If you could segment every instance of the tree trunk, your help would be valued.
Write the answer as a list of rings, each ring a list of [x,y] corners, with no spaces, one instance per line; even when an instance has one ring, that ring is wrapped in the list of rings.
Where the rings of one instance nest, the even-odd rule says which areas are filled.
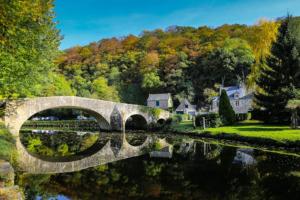
[[[292,122],[291,125],[293,129],[297,129],[298,127],[298,120],[297,109],[295,109],[292,111],[291,122]]]

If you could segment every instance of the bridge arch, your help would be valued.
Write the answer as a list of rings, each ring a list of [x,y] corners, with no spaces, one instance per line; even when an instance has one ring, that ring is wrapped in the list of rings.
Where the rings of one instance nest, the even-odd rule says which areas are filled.
[[[126,130],[143,130],[147,129],[148,124],[149,124],[146,117],[141,114],[132,114],[130,115],[126,118],[125,123]]]
[[[45,110],[59,108],[73,108],[82,109],[92,113],[95,115],[100,125],[101,129],[107,130],[111,130],[110,123],[110,116],[113,106],[113,102],[102,101],[100,100],[96,101],[92,99],[77,97],[43,97],[39,98],[30,99],[23,101],[16,101],[8,105],[6,109],[5,123],[12,133],[16,136],[18,136],[20,128],[24,123],[26,121],[32,116],[36,114]]]
[[[49,109],[42,110],[36,113],[32,113],[31,116],[28,117],[21,126],[20,129],[24,123],[29,119],[33,117],[33,116],[37,114],[48,110],[61,109],[61,108],[68,109],[76,109],[84,111],[94,117],[95,117],[96,120],[99,126],[99,130],[110,130],[111,128],[109,122],[99,113],[89,109],[76,106],[56,106],[58,107],[47,108]]]
[[[147,112],[143,106],[112,102],[108,101],[93,99],[71,96],[57,96],[53,97],[42,97],[16,100],[9,102],[7,102],[5,110],[5,125],[16,138],[16,146],[19,154],[18,161],[23,171],[38,173],[63,172],[69,172],[83,169],[101,164],[106,163],[105,159],[116,160],[128,157],[127,154],[134,156],[138,155],[141,147],[132,147],[128,144],[123,146],[120,152],[116,158],[110,146],[110,141],[98,152],[83,159],[69,162],[50,162],[39,159],[29,154],[23,145],[20,140],[19,133],[20,130],[25,121],[35,114],[48,109],[59,108],[78,108],[90,111],[91,112],[96,113],[99,118],[98,120],[105,123],[101,125],[103,129],[112,130],[110,129],[121,130],[120,118],[120,114],[125,113],[122,118],[127,120],[130,116],[137,114],[143,116],[148,124],[156,120],[151,114],[151,112]],[[166,111],[162,111],[159,116],[167,119],[170,114]],[[116,121],[116,126],[112,129],[112,118]],[[116,116],[112,117],[114,109]],[[147,142],[145,142],[143,146],[147,144]]]
[[[161,125],[164,125],[166,122],[166,120],[162,118],[161,118],[157,120],[157,123]]]

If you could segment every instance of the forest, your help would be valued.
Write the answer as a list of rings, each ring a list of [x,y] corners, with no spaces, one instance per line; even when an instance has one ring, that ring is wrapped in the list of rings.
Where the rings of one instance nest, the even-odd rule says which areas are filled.
[[[201,106],[209,102],[211,97],[217,94],[218,89],[222,83],[226,85],[238,84],[243,81],[251,88],[255,88],[255,78],[259,73],[261,66],[261,59],[269,54],[271,44],[275,39],[279,23],[274,21],[261,20],[254,26],[238,25],[225,25],[215,28],[205,27],[188,27],[172,26],[165,30],[143,31],[139,36],[129,35],[122,38],[115,38],[103,39],[85,46],[77,46],[63,51],[55,61],[56,65],[54,71],[62,78],[66,79],[69,84],[68,89],[70,88],[75,95],[80,96],[91,97],[131,103],[144,104],[149,93],[171,93],[176,104],[183,98],[187,98],[191,101]]]
[[[262,73],[272,65],[270,58],[276,56],[276,51],[273,47],[281,36],[291,40],[294,49],[286,49],[286,54],[292,54],[295,58],[295,69],[299,71],[299,52],[300,46],[299,27],[300,21],[298,17],[287,16],[273,20],[262,19],[253,25],[233,24],[225,24],[219,27],[202,26],[198,27],[171,26],[164,30],[158,29],[151,31],[145,30],[138,35],[129,35],[118,38],[114,37],[99,40],[84,46],[77,46],[63,50],[59,50],[60,41],[64,38],[57,28],[53,0],[41,1],[8,1],[0,0],[0,67],[0,99],[8,99],[37,96],[71,95],[137,104],[145,104],[147,97],[149,93],[171,93],[176,107],[182,98],[188,99],[200,108],[210,103],[212,97],[217,95],[221,85],[227,86],[245,83],[250,91],[267,92],[263,85],[268,85],[268,82],[258,81]],[[277,34],[281,26],[288,21],[286,33]],[[299,79],[299,72],[298,75],[286,74],[294,80]],[[295,87],[299,89],[299,80],[288,89]],[[278,55],[284,55],[283,48],[277,51]],[[284,98],[285,105],[292,96]]]

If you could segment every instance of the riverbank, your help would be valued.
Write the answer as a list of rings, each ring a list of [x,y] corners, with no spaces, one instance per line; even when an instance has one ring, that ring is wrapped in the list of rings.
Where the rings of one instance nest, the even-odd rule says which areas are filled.
[[[13,162],[15,158],[16,154],[15,140],[13,136],[9,132],[6,128],[2,121],[1,123],[0,121],[0,159],[5,160],[11,162]]]
[[[266,146],[272,146],[288,148],[295,148],[300,150],[300,130],[291,129],[291,128],[287,126],[271,125],[266,125],[261,123],[257,121],[249,121],[241,122],[235,125],[231,126],[227,126],[215,128],[209,128],[205,129],[198,127],[194,128],[191,121],[184,121],[176,124],[172,124],[169,130],[176,133],[183,134],[193,136],[198,136],[207,138],[222,139],[230,140],[234,141],[245,142],[252,144],[256,144]]]
[[[6,161],[0,159],[0,199],[3,200],[20,200],[24,199],[22,191],[17,185],[14,185],[15,173],[13,167]]]

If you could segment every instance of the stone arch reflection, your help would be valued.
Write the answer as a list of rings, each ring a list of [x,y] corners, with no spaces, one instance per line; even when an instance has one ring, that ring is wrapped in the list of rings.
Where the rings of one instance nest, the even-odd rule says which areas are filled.
[[[108,141],[104,138],[100,137],[100,130],[108,125],[108,123],[100,114],[90,110],[74,107],[58,107],[56,108],[43,110],[30,116],[28,120],[22,125],[20,133],[20,140],[21,144],[26,150],[29,153],[33,156],[43,160],[52,161],[64,161],[77,160],[93,154],[103,147]]]

